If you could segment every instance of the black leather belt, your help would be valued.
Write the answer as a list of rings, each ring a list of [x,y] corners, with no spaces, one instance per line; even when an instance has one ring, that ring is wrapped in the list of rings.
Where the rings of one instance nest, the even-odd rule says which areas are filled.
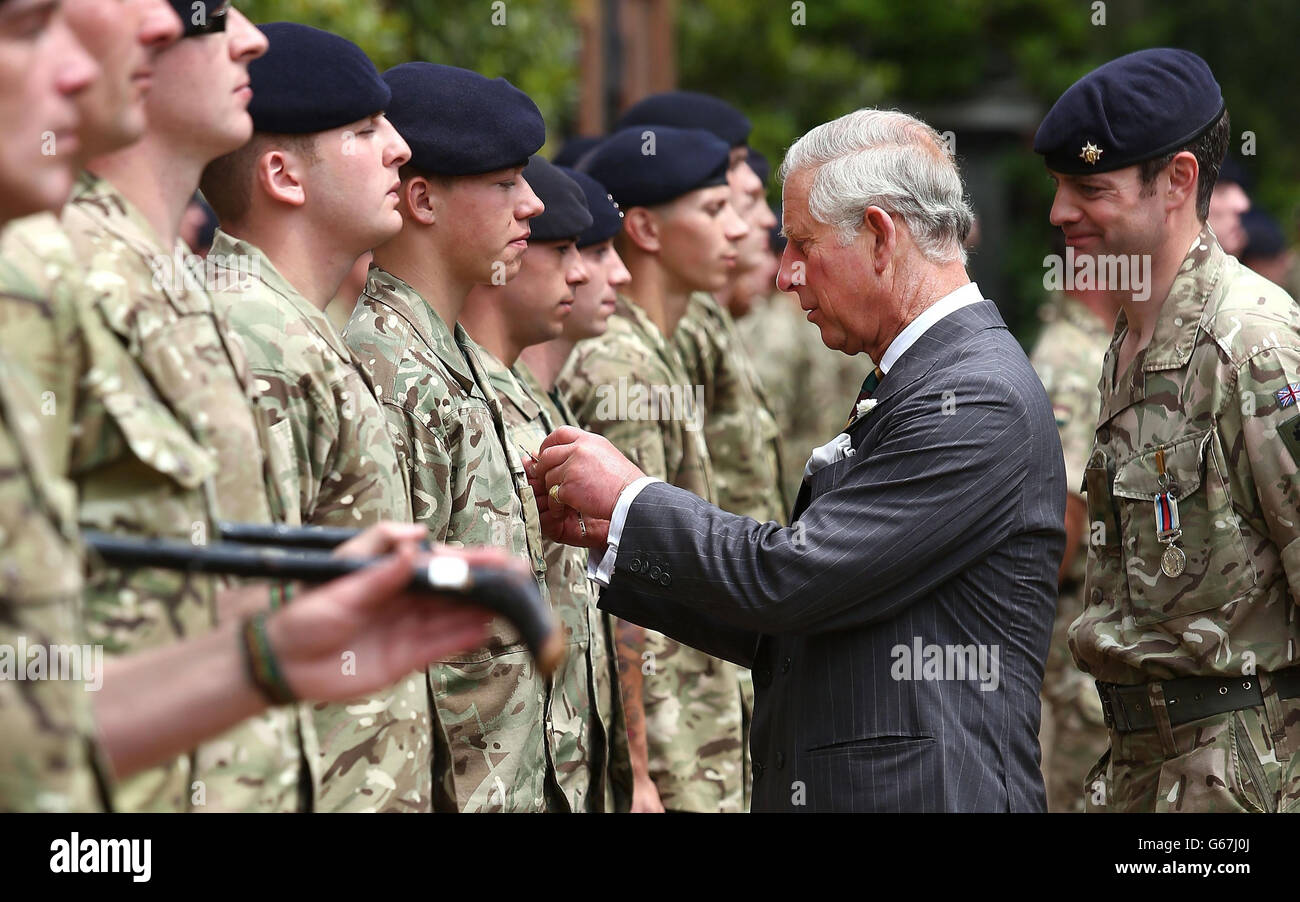
[[[1192,677],[1161,681],[1166,708],[1171,725],[1178,725],[1219,714],[1263,705],[1263,698],[1257,675],[1237,677]],[[1154,729],[1157,723],[1151,709],[1149,684],[1121,685],[1096,681],[1106,725],[1120,733]],[[1300,667],[1273,672],[1271,677],[1281,699],[1300,698]]]

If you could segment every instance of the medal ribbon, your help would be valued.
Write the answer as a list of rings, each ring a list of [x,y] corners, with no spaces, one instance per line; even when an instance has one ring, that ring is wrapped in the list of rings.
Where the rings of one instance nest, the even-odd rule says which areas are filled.
[[[1156,460],[1159,484],[1164,490],[1154,496],[1154,512],[1158,539],[1163,542],[1170,543],[1181,535],[1176,491],[1168,488],[1169,479],[1166,473],[1164,448],[1156,451]]]

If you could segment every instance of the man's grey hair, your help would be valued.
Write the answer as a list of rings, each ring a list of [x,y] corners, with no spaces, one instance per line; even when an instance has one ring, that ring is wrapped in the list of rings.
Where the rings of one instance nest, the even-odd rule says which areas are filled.
[[[836,228],[841,246],[852,243],[868,206],[877,206],[902,218],[922,255],[933,263],[967,262],[964,244],[972,228],[974,215],[965,197],[960,174],[945,142],[933,128],[918,119],[898,111],[865,108],[816,127],[798,140],[785,155],[779,174],[783,182],[795,171],[815,169],[808,205],[813,219]]]

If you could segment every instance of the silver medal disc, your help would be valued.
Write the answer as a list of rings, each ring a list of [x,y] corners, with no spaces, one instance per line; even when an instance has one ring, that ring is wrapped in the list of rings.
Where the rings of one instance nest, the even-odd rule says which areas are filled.
[[[1185,569],[1186,557],[1182,549],[1174,545],[1169,545],[1161,556],[1161,570],[1167,576],[1172,578],[1180,576]]]

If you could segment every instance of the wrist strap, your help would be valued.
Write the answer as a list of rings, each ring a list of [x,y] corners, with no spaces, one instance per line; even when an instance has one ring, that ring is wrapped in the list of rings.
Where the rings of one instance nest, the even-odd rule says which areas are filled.
[[[259,612],[245,618],[241,628],[241,645],[246,672],[251,682],[272,705],[280,705],[295,702],[297,698],[285,679],[273,650],[266,630],[267,612]]]
[[[293,596],[293,584],[286,582],[275,582],[270,585],[270,606],[272,610],[277,610],[287,605]]]

